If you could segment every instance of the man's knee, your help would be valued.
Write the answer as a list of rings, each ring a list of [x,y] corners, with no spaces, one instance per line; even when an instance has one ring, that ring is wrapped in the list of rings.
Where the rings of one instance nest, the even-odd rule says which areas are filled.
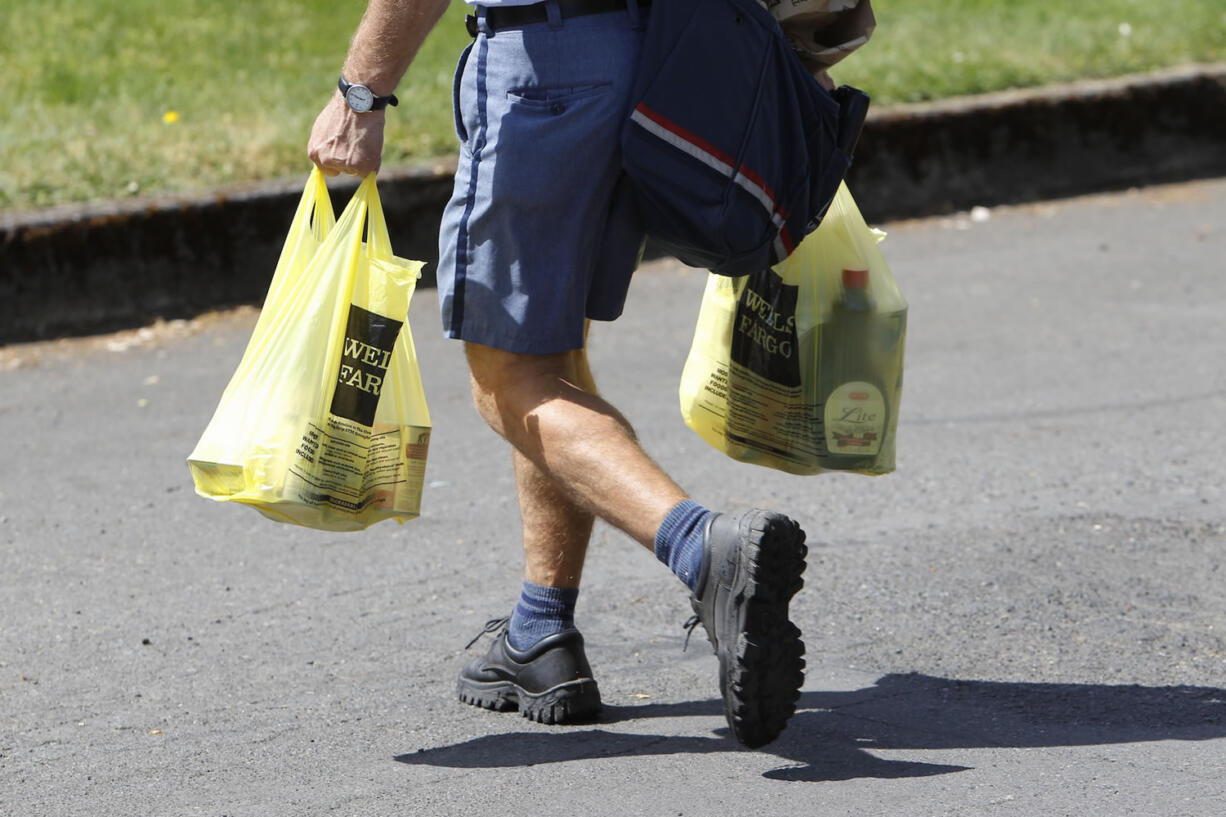
[[[556,383],[565,383],[586,391],[593,391],[585,350],[581,349],[557,354],[541,355],[515,353],[471,343],[465,343],[465,350],[474,388],[493,393],[505,393],[511,390],[551,390]]]
[[[481,416],[497,431],[505,436],[504,427],[510,422],[519,422],[537,405],[555,395],[561,384],[575,380],[574,373],[576,352],[553,355],[531,355],[515,353],[467,342],[465,349],[471,377],[471,384],[474,401]]]
[[[499,364],[505,362],[506,352],[488,347],[466,343],[465,351],[470,373],[470,385],[475,406],[479,413],[492,428],[505,436],[498,408],[498,397],[505,389],[503,383],[507,373],[506,367]]]
[[[544,404],[559,400],[592,410],[597,414],[607,415],[623,426],[630,426],[619,413],[599,397],[583,349],[552,355],[528,355],[514,353],[470,343],[465,346],[470,372],[474,402],[480,414],[493,429],[506,438],[513,427],[526,427],[533,424],[529,417]]]

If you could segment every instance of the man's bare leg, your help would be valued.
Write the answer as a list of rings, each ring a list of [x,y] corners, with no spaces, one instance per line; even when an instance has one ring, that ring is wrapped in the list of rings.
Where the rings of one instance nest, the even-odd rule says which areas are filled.
[[[577,506],[554,484],[552,479],[518,451],[513,451],[514,468],[523,528],[524,578],[538,585],[563,588],[578,588],[594,520],[594,515]]]
[[[557,558],[558,545],[543,540],[539,532],[574,518],[576,512],[599,516],[650,549],[657,531],[670,510],[687,496],[642,450],[628,421],[612,406],[595,393],[582,349],[558,355],[520,355],[473,344],[466,345],[475,403],[482,416],[535,470],[517,464],[517,476],[522,472],[528,481],[520,491],[522,502],[527,488],[525,548],[532,550],[527,559],[534,565]],[[532,533],[527,532],[528,519],[537,520]],[[574,554],[561,557],[573,566]]]
[[[651,549],[657,529],[672,508],[686,496],[642,451],[629,424],[615,409],[597,395],[583,350],[550,356],[525,356],[469,344],[467,349],[475,402],[480,413],[512,446],[523,528],[525,585],[509,623],[484,657],[469,662],[461,671],[458,690],[461,701],[493,709],[517,708],[527,717],[551,724],[590,719],[600,709],[600,695],[584,653],[582,636],[573,628],[573,613],[594,518],[600,515]]]
[[[488,423],[514,447],[525,534],[526,575],[565,584],[526,588],[521,598],[551,603],[567,592],[576,593],[593,515],[601,517],[652,550],[665,520],[672,527],[689,506],[707,522],[691,524],[683,545],[698,544],[705,566],[692,586],[694,609],[719,657],[720,683],[726,719],[737,740],[752,747],[773,741],[794,712],[803,678],[803,645],[798,628],[788,620],[788,602],[801,585],[805,554],[804,534],[796,523],[781,515],[757,510],[737,517],[719,516],[686,501],[686,495],[643,451],[626,419],[591,389],[584,352],[528,357],[470,344],[466,347],[477,408]],[[544,637],[524,653],[507,644],[508,635],[460,671],[460,700],[496,710],[516,705],[526,716],[552,724],[590,718],[601,705],[578,631],[569,629]],[[576,535],[550,536],[567,529]]]
[[[575,505],[550,477],[516,449],[512,449],[515,475],[523,529],[524,579],[539,585],[566,588],[578,588],[594,521],[593,514]],[[572,382],[588,393],[596,394],[595,384],[584,354],[572,353],[567,364],[567,372]]]

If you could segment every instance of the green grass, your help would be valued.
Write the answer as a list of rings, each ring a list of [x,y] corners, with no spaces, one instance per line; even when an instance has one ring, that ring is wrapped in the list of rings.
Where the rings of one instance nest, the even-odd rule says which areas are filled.
[[[7,94],[0,120],[0,209],[21,209],[147,193],[188,191],[244,181],[306,175],[305,142],[315,116],[328,97],[365,2],[193,0],[6,0],[0,8],[0,75],[6,78]],[[877,0],[879,26],[870,44],[835,69],[836,79],[867,89],[879,105],[1104,76],[1226,58],[1226,5],[1219,0],[1108,0],[1076,5],[1037,0]],[[450,108],[451,76],[457,54],[468,39],[462,28],[463,4],[457,2],[431,37],[398,92],[404,102],[388,116],[386,167],[454,152],[455,146]]]
[[[250,3],[219,0],[6,0],[0,6],[0,76],[6,77],[6,99],[0,117],[0,207],[24,208],[150,192],[180,191],[256,179],[307,174],[305,145],[314,118],[332,93],[352,33],[366,4],[358,0],[262,0]],[[458,4],[426,44],[400,91],[405,102],[389,116],[387,163],[449,153],[456,145],[450,110],[451,78],[457,54],[468,38],[462,26],[463,8]],[[163,121],[169,111],[178,116],[172,124]]]
[[[835,79],[867,89],[876,104],[922,101],[1005,89],[1045,85],[1087,78],[1102,78],[1172,66],[1226,60],[1226,4],[1219,0],[1097,0],[1091,3],[1062,3],[1042,0],[874,0],[879,25],[869,44],[834,68]]]

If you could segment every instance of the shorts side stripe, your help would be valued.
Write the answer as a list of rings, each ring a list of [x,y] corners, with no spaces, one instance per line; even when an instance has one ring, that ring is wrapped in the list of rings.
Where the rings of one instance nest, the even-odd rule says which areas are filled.
[[[466,206],[457,231],[456,244],[456,267],[451,312],[450,328],[456,337],[461,336],[463,326],[466,278],[470,260],[469,251],[469,223],[475,204],[479,168],[488,126],[486,73],[488,42],[485,35],[479,35],[476,71],[477,88],[478,128],[473,137]]]

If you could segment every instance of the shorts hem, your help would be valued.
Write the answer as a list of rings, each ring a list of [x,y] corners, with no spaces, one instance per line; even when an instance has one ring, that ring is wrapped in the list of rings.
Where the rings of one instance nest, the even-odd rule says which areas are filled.
[[[466,326],[461,332],[445,328],[443,335],[447,338],[497,349],[514,354],[533,355],[545,355],[560,354],[584,348],[582,336],[577,340],[570,338],[525,338],[521,336],[512,337],[496,333],[487,334],[473,331]]]

